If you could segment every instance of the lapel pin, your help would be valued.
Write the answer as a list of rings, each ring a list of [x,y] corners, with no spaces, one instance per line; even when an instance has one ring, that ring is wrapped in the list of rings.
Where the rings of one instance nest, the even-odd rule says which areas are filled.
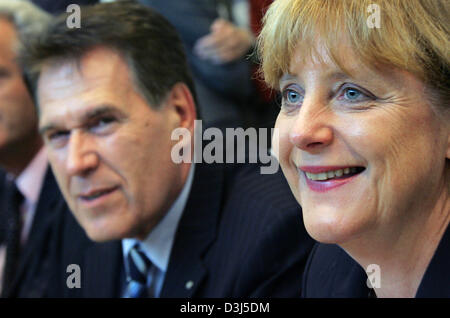
[[[185,287],[185,288],[189,290],[193,287],[194,283],[192,280],[190,280],[186,282]]]

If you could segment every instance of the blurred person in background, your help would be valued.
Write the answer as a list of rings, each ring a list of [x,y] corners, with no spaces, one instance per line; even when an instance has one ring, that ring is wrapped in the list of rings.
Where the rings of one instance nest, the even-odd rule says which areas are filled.
[[[76,251],[69,246],[89,242],[71,215],[66,206],[48,164],[43,142],[38,132],[38,122],[37,113],[29,88],[27,79],[17,61],[17,54],[22,45],[43,31],[52,18],[29,2],[15,0],[1,0],[0,5],[0,77],[0,166],[2,170],[0,176],[0,284],[2,297],[42,297],[49,296],[59,287],[66,285],[66,266],[76,260]],[[67,262],[63,261],[63,253],[68,253]],[[60,248],[64,241],[69,243],[64,249]],[[68,235],[68,240],[64,240],[64,235]]]

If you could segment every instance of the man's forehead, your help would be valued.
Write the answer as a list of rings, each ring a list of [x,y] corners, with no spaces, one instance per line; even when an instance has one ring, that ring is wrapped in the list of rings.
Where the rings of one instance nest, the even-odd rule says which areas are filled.
[[[128,74],[128,66],[120,55],[112,50],[102,47],[98,48],[92,49],[85,53],[79,58],[74,58],[70,57],[64,58],[57,58],[44,62],[41,71],[41,78],[47,75],[58,77],[62,79],[66,78],[73,79],[74,75],[79,76],[85,79],[97,78],[101,78],[103,77],[113,79],[118,77],[116,76],[110,77],[111,73],[121,72],[124,74]]]
[[[85,92],[97,90],[109,91],[110,94],[115,94],[127,89],[132,85],[127,66],[119,56],[107,53],[107,55],[99,54],[83,56],[80,60],[74,59],[63,59],[46,62],[41,69],[40,76],[38,82],[38,96],[40,103],[45,103],[49,101],[73,97]]]
[[[77,80],[81,80],[81,74],[75,60],[59,60],[45,63],[44,64],[40,72],[38,84],[43,84],[44,82],[45,86],[50,85],[56,89],[60,87],[68,86],[68,82],[72,82]],[[37,86],[40,87],[40,85]]]

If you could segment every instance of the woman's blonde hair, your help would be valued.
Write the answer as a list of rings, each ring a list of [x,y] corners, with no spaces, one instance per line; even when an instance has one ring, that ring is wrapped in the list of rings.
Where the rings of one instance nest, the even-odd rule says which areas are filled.
[[[290,63],[295,50],[300,49],[304,58],[316,54],[315,40],[320,39],[334,62],[346,72],[342,62],[344,57],[338,55],[339,44],[349,40],[353,49],[365,64],[374,67],[381,65],[387,65],[411,72],[437,91],[441,103],[449,104],[449,67],[450,63],[449,46],[449,0],[275,0],[264,17],[264,26],[258,40],[258,51],[262,64],[262,71],[265,79],[269,86],[278,89],[280,77],[289,71]],[[373,11],[369,9],[371,4],[377,4],[381,18],[379,28],[371,23]]]

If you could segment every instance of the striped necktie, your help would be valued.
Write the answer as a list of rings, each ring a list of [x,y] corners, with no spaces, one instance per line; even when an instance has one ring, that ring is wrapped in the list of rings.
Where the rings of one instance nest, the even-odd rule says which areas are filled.
[[[127,285],[124,293],[122,298],[145,298],[150,296],[148,291],[147,282],[148,275],[150,270],[152,266],[152,263],[140,248],[137,242],[129,251],[127,257],[128,270],[127,277]]]
[[[14,279],[17,268],[19,263],[21,230],[22,226],[20,208],[24,198],[14,182],[12,182],[6,186],[6,208],[5,212],[6,224],[6,233],[5,237],[6,249],[6,260],[3,272],[2,297],[8,297],[9,290]]]

